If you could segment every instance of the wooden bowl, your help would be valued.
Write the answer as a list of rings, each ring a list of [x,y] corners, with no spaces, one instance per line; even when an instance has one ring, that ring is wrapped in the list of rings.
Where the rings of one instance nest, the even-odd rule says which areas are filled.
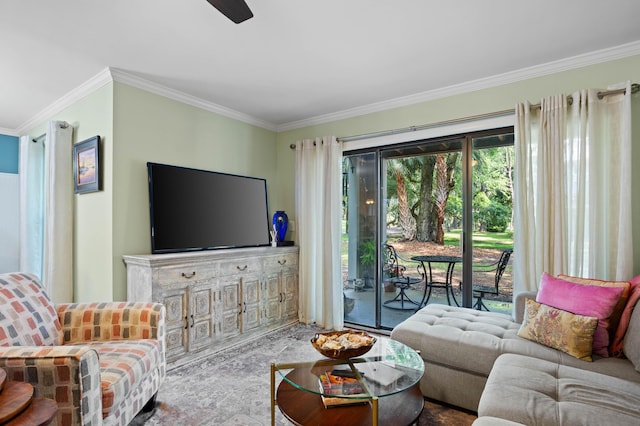
[[[358,357],[363,355],[371,349],[376,342],[377,339],[365,332],[349,330],[341,330],[343,331],[338,331],[322,333],[317,334],[311,339],[311,343],[314,348],[325,357],[335,359],[345,359]],[[324,348],[318,345],[317,340],[321,335],[328,336],[336,336],[349,333],[350,334],[356,334],[371,338],[371,343],[367,345],[353,348],[329,349]]]

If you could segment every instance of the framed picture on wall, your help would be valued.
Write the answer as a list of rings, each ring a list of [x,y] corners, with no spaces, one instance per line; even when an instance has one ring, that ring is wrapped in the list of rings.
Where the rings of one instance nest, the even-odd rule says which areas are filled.
[[[100,136],[95,136],[84,141],[78,143],[73,146],[73,161],[74,187],[75,193],[85,193],[98,191],[102,189],[100,176],[99,161],[99,156]]]

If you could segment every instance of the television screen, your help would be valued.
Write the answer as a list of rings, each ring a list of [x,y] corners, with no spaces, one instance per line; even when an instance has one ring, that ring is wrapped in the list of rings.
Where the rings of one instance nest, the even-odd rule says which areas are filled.
[[[269,245],[269,224],[266,185],[265,179],[242,176],[154,163],[147,163],[149,187],[150,217],[152,253],[158,253]]]

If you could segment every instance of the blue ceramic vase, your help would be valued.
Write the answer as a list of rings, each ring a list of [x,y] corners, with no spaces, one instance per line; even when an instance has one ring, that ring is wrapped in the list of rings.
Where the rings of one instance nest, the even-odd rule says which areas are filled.
[[[278,242],[284,241],[286,235],[288,224],[288,218],[287,214],[283,211],[276,211],[273,216],[273,223],[274,229],[276,233],[276,238]]]

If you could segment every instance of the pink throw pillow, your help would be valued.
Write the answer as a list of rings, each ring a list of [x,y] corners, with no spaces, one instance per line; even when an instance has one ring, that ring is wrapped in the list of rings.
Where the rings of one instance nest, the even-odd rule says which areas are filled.
[[[623,347],[625,335],[630,321],[631,315],[636,304],[640,298],[640,274],[630,280],[630,290],[628,299],[622,313],[612,341],[610,345],[611,356],[624,358]]]
[[[610,317],[624,289],[620,287],[608,287],[577,284],[554,277],[543,272],[536,301],[544,304],[576,314],[598,318],[598,325],[594,334],[593,345],[593,353],[604,357],[608,357],[609,336],[608,331]]]
[[[603,286],[610,287],[623,287],[624,289],[611,315],[608,329],[609,335],[609,355],[613,357],[613,344],[616,332],[618,330],[621,316],[629,298],[631,287],[629,281],[608,281],[591,278],[576,277],[560,274],[556,277],[564,280],[578,284]]]

